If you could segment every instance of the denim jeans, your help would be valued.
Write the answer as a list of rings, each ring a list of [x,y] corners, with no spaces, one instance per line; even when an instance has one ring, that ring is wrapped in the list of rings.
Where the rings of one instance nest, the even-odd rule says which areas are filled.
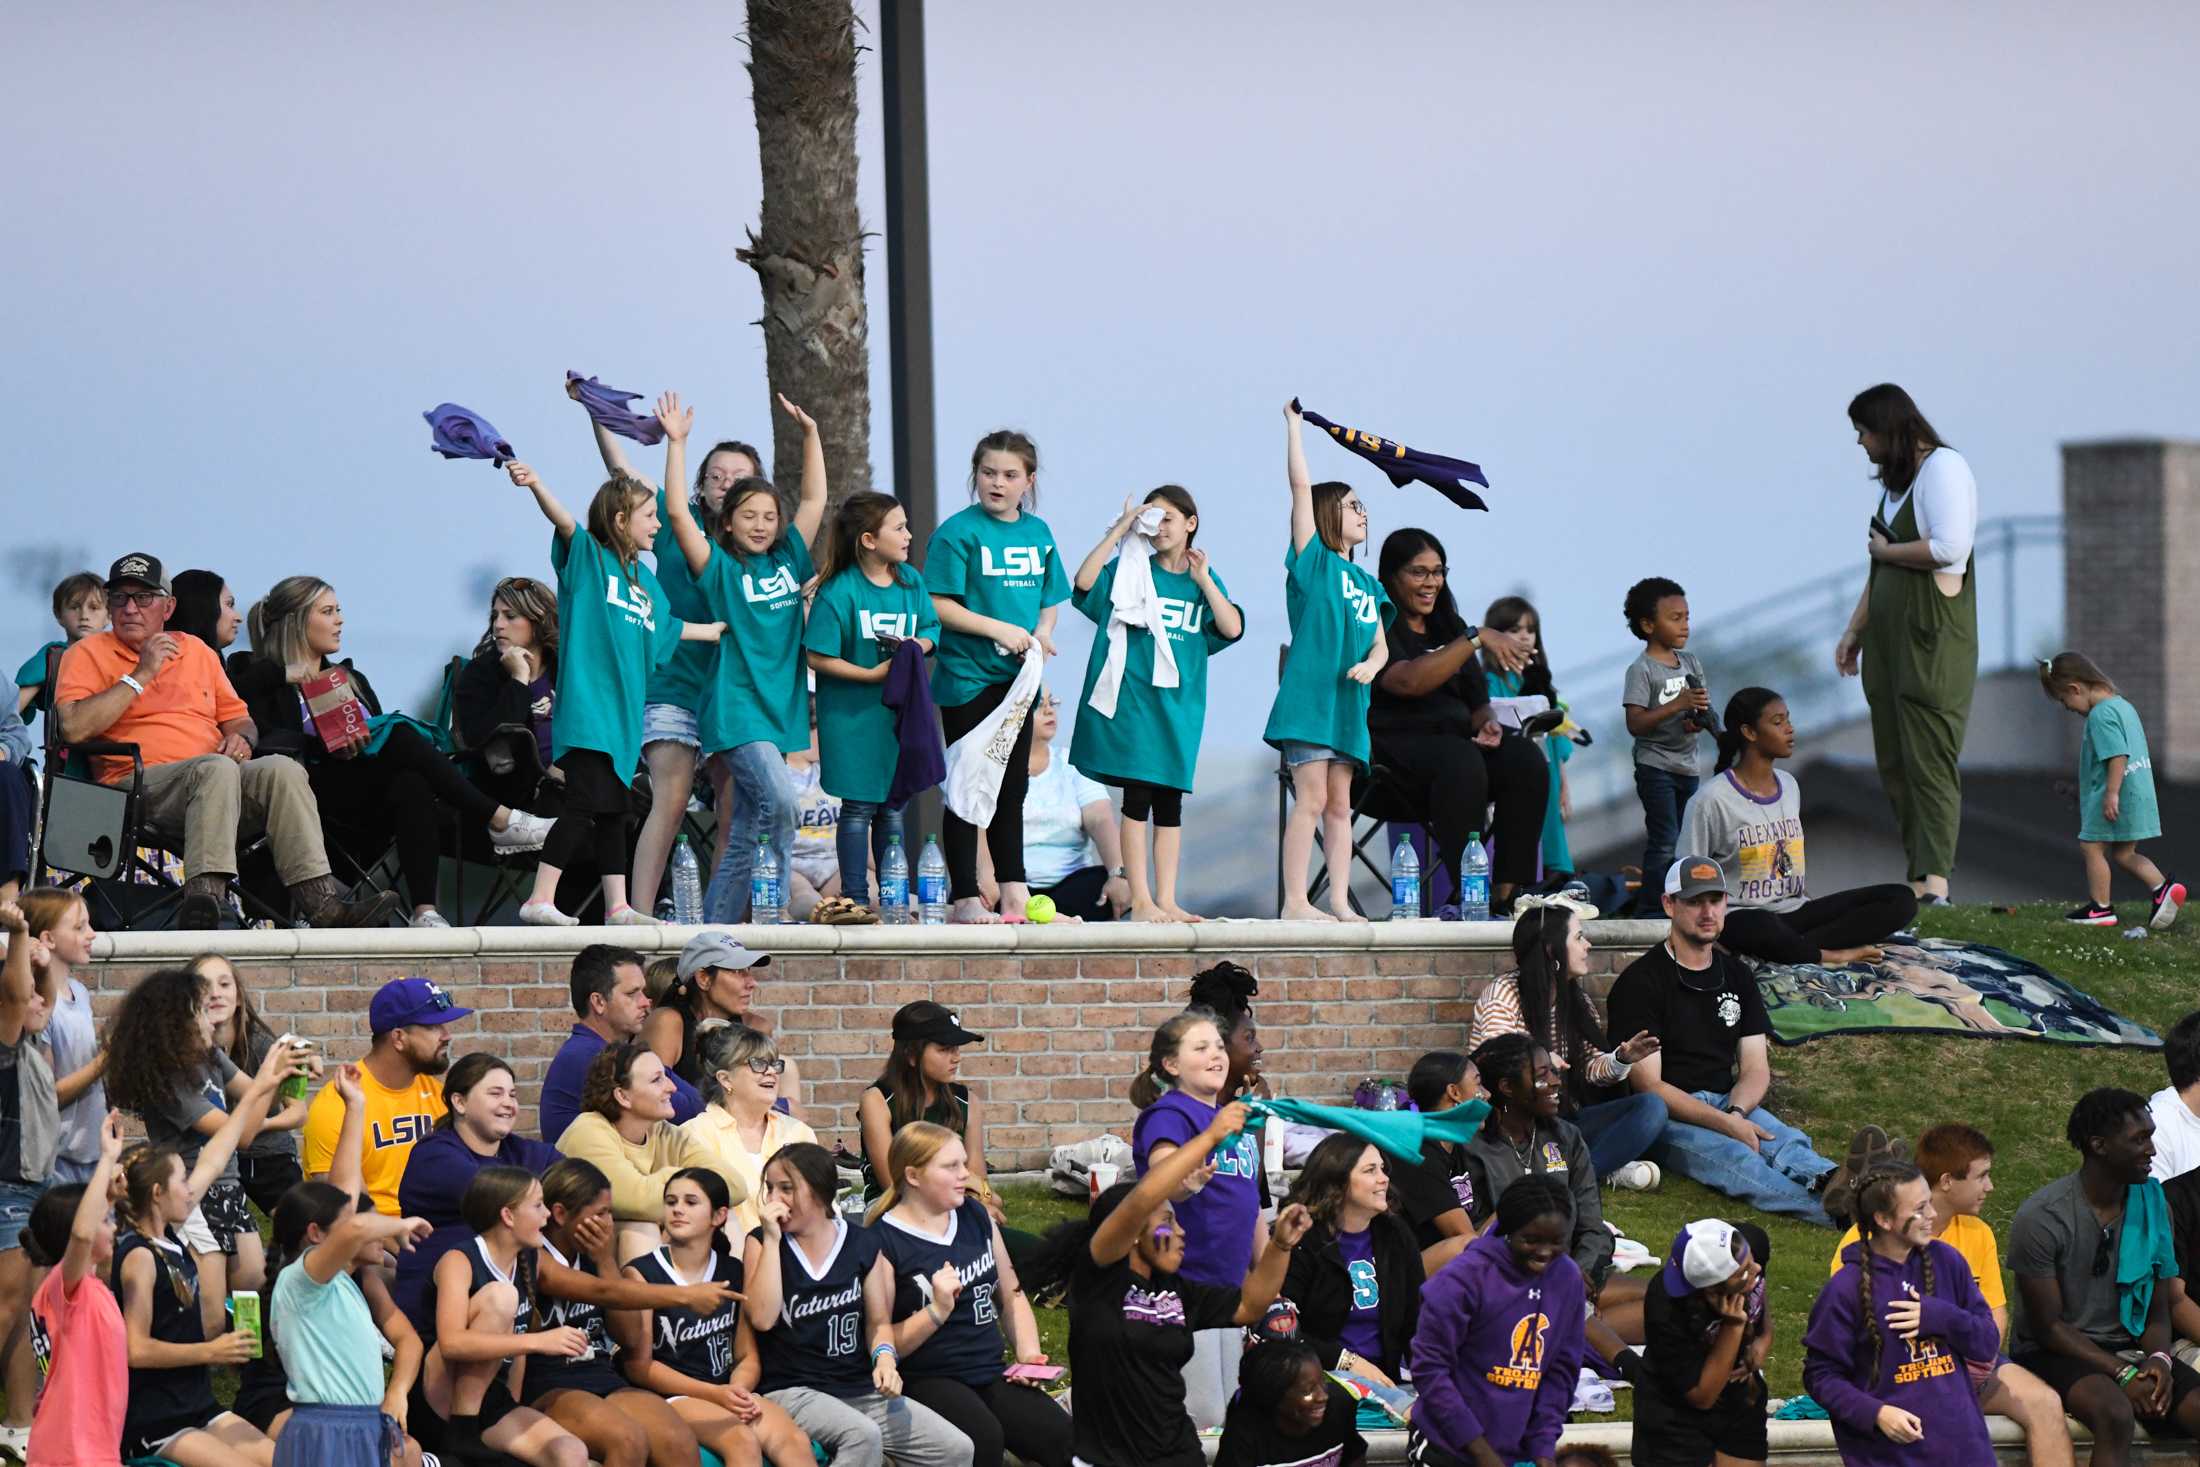
[[[1612,1101],[1583,1106],[1572,1118],[1589,1148],[1595,1173],[1600,1180],[1621,1167],[1646,1156],[1668,1124],[1669,1113],[1665,1100],[1653,1093],[1635,1093]]]
[[[1639,904],[1646,910],[1659,911],[1667,873],[1675,859],[1683,809],[1698,789],[1699,776],[1636,764],[1635,780],[1645,819],[1645,843]]]
[[[900,840],[903,834],[903,812],[882,803],[843,799],[836,834],[836,848],[842,884],[842,895],[860,904],[869,905],[872,899],[868,875],[869,862],[875,858],[883,881],[884,857],[891,842]],[[905,861],[909,854],[904,845]]]
[[[1834,1226],[1811,1187],[1837,1165],[1815,1153],[1810,1137],[1760,1107],[1748,1112],[1748,1119],[1772,1135],[1757,1151],[1723,1133],[1669,1119],[1650,1156],[1662,1166],[1763,1211],[1793,1216],[1823,1226]],[[1700,1090],[1693,1097],[1719,1110],[1726,1106],[1726,1094]]]
[[[712,925],[741,923],[748,915],[751,877],[757,844],[769,840],[785,880],[795,832],[798,796],[785,760],[776,746],[767,741],[754,741],[723,752],[731,777],[731,831],[723,859],[710,879],[704,902],[704,920]]]

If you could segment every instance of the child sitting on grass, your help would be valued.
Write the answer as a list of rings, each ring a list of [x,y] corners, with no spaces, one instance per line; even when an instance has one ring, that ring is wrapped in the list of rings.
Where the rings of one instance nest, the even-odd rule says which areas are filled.
[[[2111,903],[2111,860],[2150,886],[2151,928],[2164,931],[2174,924],[2186,895],[2186,886],[2166,875],[2136,848],[2139,841],[2158,838],[2162,829],[2146,735],[2136,708],[2119,694],[2111,679],[2082,653],[2064,652],[2040,665],[2040,678],[2048,697],[2086,720],[2079,760],[2080,845],[2085,861],[2089,901],[2067,914],[2066,920],[2079,925],[2114,926],[2119,920]]]

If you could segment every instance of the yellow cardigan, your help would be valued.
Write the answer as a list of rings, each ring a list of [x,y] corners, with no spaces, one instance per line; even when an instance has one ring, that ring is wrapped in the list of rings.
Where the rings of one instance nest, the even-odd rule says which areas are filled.
[[[702,1114],[681,1125],[680,1131],[702,1145],[736,1178],[749,1196],[735,1202],[734,1219],[742,1236],[760,1225],[761,1171],[766,1161],[781,1148],[799,1142],[815,1143],[818,1137],[811,1127],[776,1110],[768,1112],[761,1150],[752,1154],[746,1149],[733,1116],[719,1104],[709,1104]]]
[[[724,1177],[736,1206],[750,1195],[742,1179],[713,1148],[668,1123],[654,1124],[646,1140],[638,1145],[627,1142],[608,1119],[594,1112],[583,1112],[560,1138],[556,1148],[566,1157],[586,1160],[601,1170],[610,1181],[614,1216],[617,1221],[662,1223],[664,1189],[674,1172],[691,1167],[706,1168]]]

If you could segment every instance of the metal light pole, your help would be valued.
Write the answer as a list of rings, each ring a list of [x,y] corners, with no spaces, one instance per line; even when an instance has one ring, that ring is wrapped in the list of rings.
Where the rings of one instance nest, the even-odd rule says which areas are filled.
[[[886,171],[887,310],[892,423],[892,487],[905,506],[916,537],[911,559],[921,567],[926,541],[938,522],[932,322],[923,0],[881,0],[880,29]]]

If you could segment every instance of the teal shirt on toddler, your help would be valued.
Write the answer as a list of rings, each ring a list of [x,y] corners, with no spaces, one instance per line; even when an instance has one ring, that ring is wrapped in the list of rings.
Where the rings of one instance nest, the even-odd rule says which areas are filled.
[[[758,556],[745,555],[716,543],[697,583],[714,618],[728,625],[700,716],[703,749],[711,754],[757,742],[766,742],[787,754],[809,746],[808,681],[801,651],[804,612],[800,587],[815,574],[811,555],[799,530],[790,526],[780,543]]]
[[[2125,843],[2157,838],[2161,833],[2158,800],[2146,737],[2137,709],[2119,694],[2099,702],[2086,716],[2079,763],[2081,822],[2079,839],[2092,842]],[[2125,774],[2119,790],[2119,816],[2110,822],[2104,812],[2108,761],[2120,755],[2126,758]]]
[[[1300,549],[1286,550],[1286,602],[1291,637],[1278,694],[1263,734],[1264,741],[1279,749],[1291,741],[1323,747],[1365,769],[1368,763],[1370,686],[1348,680],[1346,670],[1366,658],[1396,611],[1377,577],[1326,546],[1317,534]]]
[[[845,568],[817,591],[802,644],[807,651],[870,669],[889,660],[879,649],[878,636],[926,638],[937,646],[940,630],[935,608],[918,572],[904,564],[892,567],[893,583],[883,587],[873,584],[858,565]],[[816,674],[821,784],[827,795],[875,804],[887,800],[900,755],[895,713],[884,704],[884,683],[859,683],[821,671]]]
[[[553,532],[551,557],[557,576],[560,641],[556,680],[556,715],[553,725],[553,760],[576,748],[607,754],[619,779],[628,780],[638,766],[646,689],[651,676],[679,645],[683,622],[672,614],[657,576],[645,565],[622,566],[611,551],[580,526],[568,537]]]
[[[970,612],[1036,632],[1042,611],[1069,598],[1071,587],[1050,527],[1029,510],[1005,523],[974,504],[945,520],[929,542],[923,579],[928,593],[958,599]],[[956,707],[971,701],[991,685],[1012,683],[1024,659],[1001,654],[991,638],[947,629],[941,633],[933,676],[933,693],[939,707]]]
[[[1155,558],[1149,564],[1179,676],[1177,688],[1163,688],[1153,685],[1154,635],[1143,627],[1127,628],[1124,665],[1114,717],[1104,717],[1091,706],[1092,694],[1109,654],[1107,628],[1120,556],[1104,567],[1089,590],[1074,596],[1072,605],[1101,628],[1092,644],[1069,756],[1071,765],[1090,778],[1118,786],[1131,781],[1188,792],[1192,789],[1207,702],[1207,659],[1234,642],[1216,631],[1212,608],[1195,580],[1186,572],[1170,572]],[[1209,573],[1227,601],[1229,592],[1218,574]]]

